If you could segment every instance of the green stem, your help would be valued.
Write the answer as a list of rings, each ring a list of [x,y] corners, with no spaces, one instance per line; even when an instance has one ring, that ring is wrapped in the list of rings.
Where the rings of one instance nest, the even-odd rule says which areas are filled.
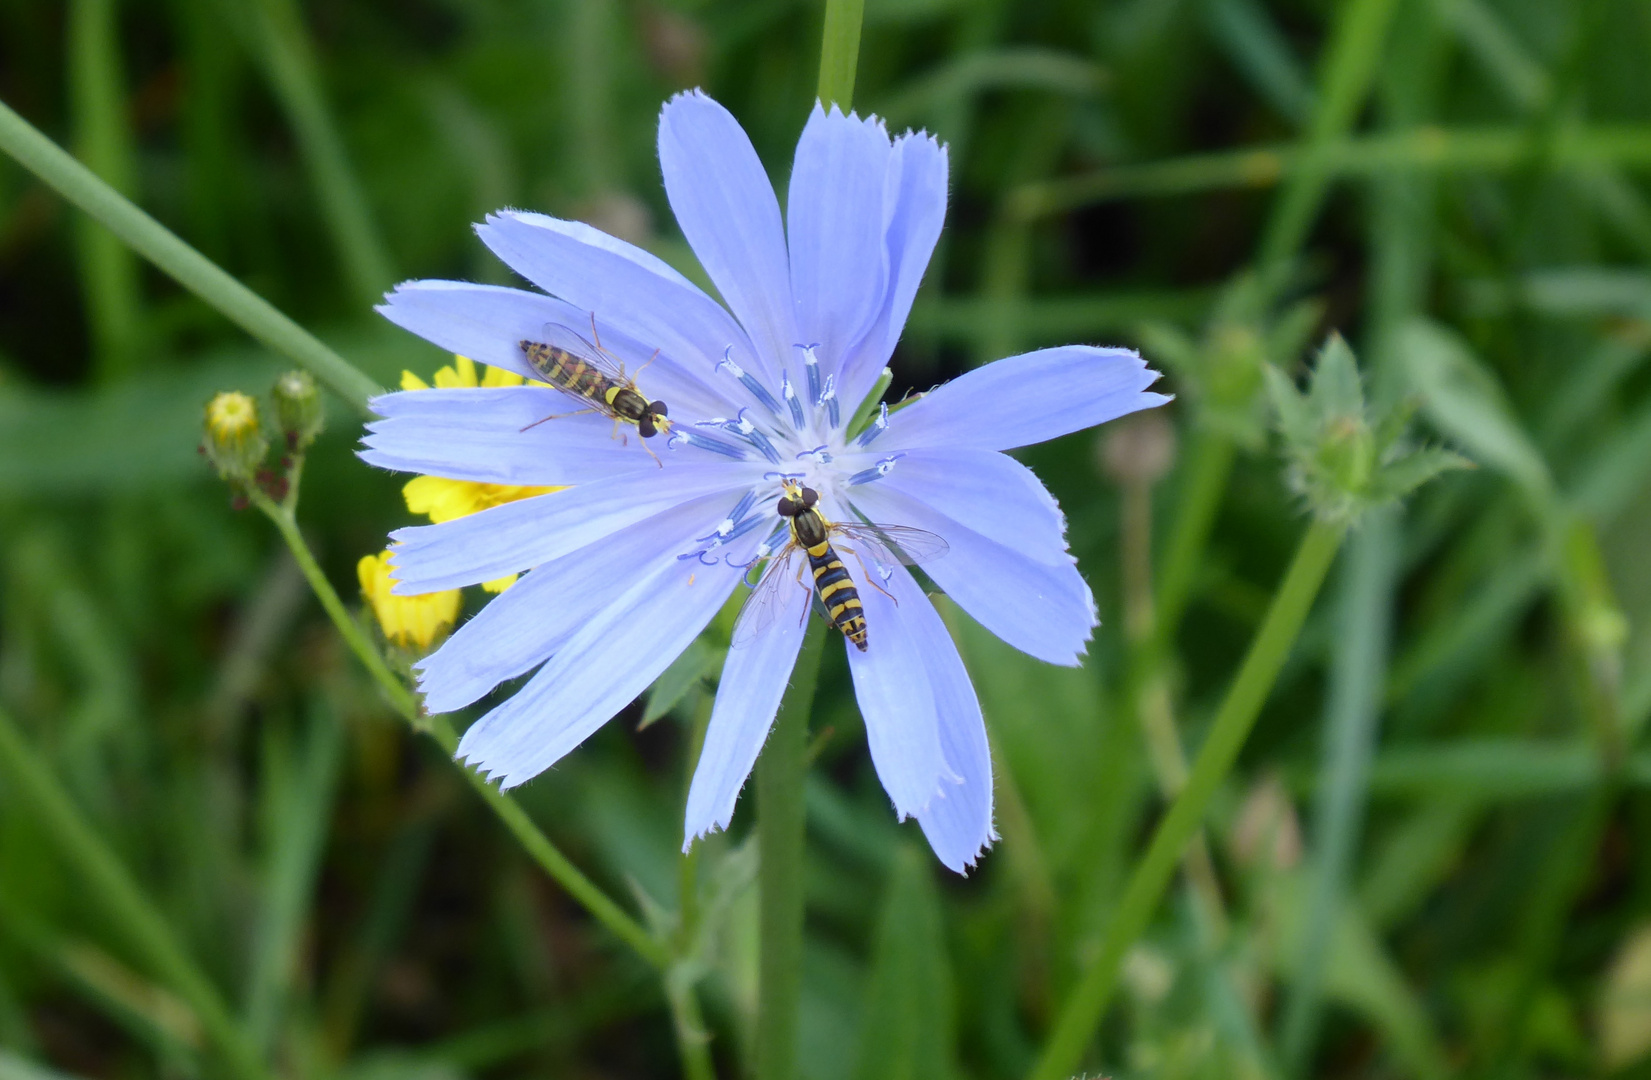
[[[251,502],[266,515],[278,529],[319,601],[350,649],[384,691],[397,712],[414,726],[421,729],[426,726],[416,700],[404,681],[391,670],[380,652],[369,639],[359,622],[352,617],[313,556],[298,527],[291,505],[278,505],[262,493],[255,490],[250,495]]]
[[[710,1038],[704,1024],[703,1016],[695,991],[695,979],[680,970],[672,970],[665,975],[664,981],[685,1077],[689,1080],[715,1080],[715,1069],[710,1053]]]
[[[516,802],[474,770],[455,762],[473,787],[536,863],[604,926],[655,967],[663,967],[670,961],[666,948],[565,857]],[[322,606],[347,644],[386,694],[395,710],[416,729],[430,735],[452,760],[459,738],[445,716],[424,716],[408,686],[390,668],[358,622],[352,618],[303,539],[291,508],[279,506],[255,490],[249,498],[276,525]]]
[[[4,104],[0,102],[0,149],[185,287],[276,352],[286,356],[308,370],[363,415],[368,415],[367,399],[382,391],[375,381],[137,207]]]
[[[825,621],[811,618],[787,693],[756,767],[759,859],[760,921],[759,999],[756,1041],[756,1075],[759,1080],[791,1080],[795,1078],[804,917],[803,877],[804,795],[808,722],[826,635]]]
[[[187,955],[162,917],[124,867],[74,805],[45,760],[28,743],[7,712],[0,710],[0,770],[6,777],[10,794],[29,807],[29,815],[52,836],[59,851],[87,883],[85,896],[100,906],[154,973],[188,1003],[234,1076],[247,1080],[269,1080],[272,1076],[231,1014],[219,992]]]
[[[818,99],[827,105],[835,104],[845,113],[851,109],[865,0],[826,0],[818,90]]]
[[[1284,579],[1197,756],[1186,785],[1156,829],[1145,854],[1137,864],[1102,941],[1099,952],[1064,1005],[1044,1050],[1030,1076],[1035,1080],[1063,1080],[1074,1072],[1110,1001],[1126,952],[1145,930],[1171,878],[1185,846],[1196,833],[1212,797],[1232,767],[1294,643],[1344,535],[1344,526],[1316,521],[1307,529]]]

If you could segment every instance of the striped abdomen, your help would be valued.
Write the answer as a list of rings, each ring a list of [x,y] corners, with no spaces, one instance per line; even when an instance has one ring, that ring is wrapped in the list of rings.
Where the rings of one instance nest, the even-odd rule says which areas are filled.
[[[533,342],[523,342],[522,347],[532,368],[547,382],[565,392],[588,399],[601,405],[606,405],[609,390],[614,388],[612,381],[595,367],[569,352],[554,346]]]
[[[867,627],[859,594],[840,558],[827,541],[805,549],[813,572],[815,587],[833,625],[838,629],[861,651],[867,651]]]

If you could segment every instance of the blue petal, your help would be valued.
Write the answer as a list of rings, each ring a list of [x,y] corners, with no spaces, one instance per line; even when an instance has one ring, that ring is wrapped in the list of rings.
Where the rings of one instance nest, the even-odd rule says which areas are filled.
[[[726,109],[697,90],[677,95],[663,108],[657,143],[667,195],[681,230],[703,266],[765,360],[763,372],[773,391],[792,347],[799,342],[793,311],[785,237],[775,193],[746,134]]]
[[[467,621],[435,652],[417,664],[426,707],[432,713],[448,712],[472,703],[502,682],[528,671],[562,647],[573,634],[613,602],[617,583],[630,581],[640,567],[653,567],[692,547],[693,538],[704,534],[729,510],[726,497],[708,496],[676,507],[533,570]]]
[[[517,289],[443,280],[420,280],[400,284],[376,310],[392,322],[453,353],[537,379],[520,348],[521,340],[541,340],[547,323],[558,323],[590,337],[591,314],[553,297]],[[673,418],[704,419],[727,412],[727,395],[716,393],[700,374],[689,372],[663,356],[642,375],[642,385],[651,397],[667,401]],[[599,325],[601,344],[634,372],[652,359],[656,346],[639,342],[602,321]]]
[[[1145,391],[1158,377],[1132,349],[1065,346],[1010,357],[979,367],[934,390],[915,403],[891,415],[890,429],[876,443],[879,450],[913,447],[940,446],[1003,450],[1034,444],[1167,402],[1169,397]]]
[[[418,594],[474,584],[526,570],[565,556],[691,499],[719,492],[729,493],[731,503],[759,478],[767,464],[679,465],[666,471],[652,466],[599,483],[501,505],[442,524],[402,528],[390,534],[397,543],[393,560],[398,594]]]
[[[817,344],[822,374],[837,376],[848,350],[859,341],[884,308],[888,259],[884,243],[884,198],[892,145],[881,120],[846,117],[834,105],[829,114],[817,103],[797,145],[787,203],[790,277],[801,344]],[[793,382],[800,382],[801,367],[791,364]]]
[[[921,814],[946,786],[956,785],[958,777],[947,761],[941,742],[939,709],[925,669],[925,636],[933,635],[938,620],[929,601],[910,574],[897,565],[885,586],[894,599],[867,585],[860,590],[868,628],[868,648],[864,653],[849,645],[847,653],[874,766],[901,819]]]
[[[885,489],[915,498],[967,528],[1040,562],[1063,565],[1070,562],[1065,536],[1065,519],[1057,503],[1028,467],[997,451],[950,448],[909,450],[896,459],[892,471],[871,485],[859,487],[850,493],[858,503],[862,494]],[[841,458],[845,472],[871,468],[888,455],[865,453]],[[868,508],[866,516],[872,520],[884,520]]]
[[[946,148],[926,133],[906,134],[896,139],[889,160],[883,204],[885,210],[886,292],[882,314],[862,341],[851,353],[838,379],[839,395],[851,411],[869,391],[895,347],[943,226],[946,208],[948,167]]]
[[[694,839],[716,829],[726,829],[731,821],[737,797],[769,732],[793,670],[804,632],[803,618],[812,602],[812,592],[784,585],[777,597],[771,624],[749,642],[728,650],[704,744],[691,784],[686,810],[684,852]],[[740,615],[742,624],[757,610],[749,603]]]
[[[529,427],[544,418],[578,409],[568,396],[552,389],[525,387],[434,389],[393,393],[374,398],[370,405],[383,419],[369,423],[359,456],[368,463],[388,469],[496,484],[562,486],[604,478],[652,464],[634,436],[627,445],[611,437],[612,421],[597,415],[568,415]],[[666,464],[678,464],[667,455]]]
[[[886,488],[879,481],[855,492],[855,506],[879,521],[927,530],[943,537],[951,547],[947,555],[923,565],[924,572],[980,624],[1016,648],[1044,661],[1065,666],[1077,666],[1097,623],[1093,596],[1069,555],[1054,564],[1035,561],[1015,549],[994,542],[915,499]]]
[[[716,301],[653,255],[584,224],[531,213],[508,211],[492,215],[476,229],[480,237],[502,260],[539,287],[581,309],[598,312],[606,335],[608,327],[662,352],[660,364],[675,364],[689,375],[738,400],[727,413],[751,401],[741,384],[715,371],[727,349],[741,366],[763,370],[744,331]]]
[[[569,752],[649,686],[712,619],[740,579],[741,570],[724,565],[713,567],[673,560],[653,573],[634,577],[629,588],[577,630],[516,695],[474,723],[459,742],[458,756],[511,788],[539,774]]]
[[[985,846],[998,838],[993,826],[993,783],[991,755],[981,709],[961,657],[939,617],[926,604],[912,616],[926,620],[931,617],[935,625],[922,638],[925,667],[936,700],[943,753],[961,778],[961,784],[943,785],[938,797],[916,816],[937,857],[950,869],[960,874],[973,865]]]

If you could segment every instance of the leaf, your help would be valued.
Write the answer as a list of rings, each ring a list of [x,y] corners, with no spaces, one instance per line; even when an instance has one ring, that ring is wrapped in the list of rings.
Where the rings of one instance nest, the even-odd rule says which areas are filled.
[[[1314,410],[1322,421],[1334,417],[1358,417],[1363,415],[1364,405],[1363,385],[1353,353],[1340,334],[1332,333],[1320,351],[1315,368],[1309,397]]]
[[[1479,462],[1503,472],[1533,496],[1544,502],[1552,497],[1552,481],[1545,460],[1525,432],[1494,375],[1483,366],[1456,334],[1420,319],[1407,325],[1399,334],[1399,353],[1433,423]]]
[[[1422,448],[1408,454],[1380,471],[1371,494],[1373,502],[1384,502],[1401,499],[1429,481],[1447,471],[1473,467],[1473,463],[1455,452],[1441,448]]]
[[[658,677],[649,693],[647,703],[637,730],[645,729],[670,712],[693,689],[699,686],[702,680],[708,678],[721,658],[721,654],[702,638],[698,638]]]
[[[920,1080],[952,1076],[953,1010],[950,966],[945,949],[942,916],[933,883],[931,863],[926,853],[903,846],[893,864],[879,927],[870,984],[867,990],[855,1073],[856,1080]]]

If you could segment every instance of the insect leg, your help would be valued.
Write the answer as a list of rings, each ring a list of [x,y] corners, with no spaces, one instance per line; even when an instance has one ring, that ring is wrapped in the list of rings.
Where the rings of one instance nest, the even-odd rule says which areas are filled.
[[[561,414],[556,414],[545,417],[518,430],[524,432],[543,423],[551,420],[569,417],[595,412],[598,410],[591,408],[587,408],[573,412]]]
[[[651,448],[646,440],[643,440],[641,444],[643,448],[655,461],[657,466],[663,469],[663,462]]]
[[[887,597],[898,606],[899,600],[881,586],[878,582],[877,576],[872,574],[856,549],[837,544],[837,549],[840,553],[845,551],[853,555],[860,566],[865,579],[868,584]]]
[[[804,585],[802,579],[805,571],[811,569],[809,559],[802,559],[794,582],[808,595],[808,600],[803,607],[802,613],[799,619],[799,626],[802,625],[811,609],[814,590],[813,585]]]
[[[656,348],[649,360],[642,365],[631,377],[634,383],[635,378],[640,376],[642,372],[656,360],[659,355],[661,350]]]

